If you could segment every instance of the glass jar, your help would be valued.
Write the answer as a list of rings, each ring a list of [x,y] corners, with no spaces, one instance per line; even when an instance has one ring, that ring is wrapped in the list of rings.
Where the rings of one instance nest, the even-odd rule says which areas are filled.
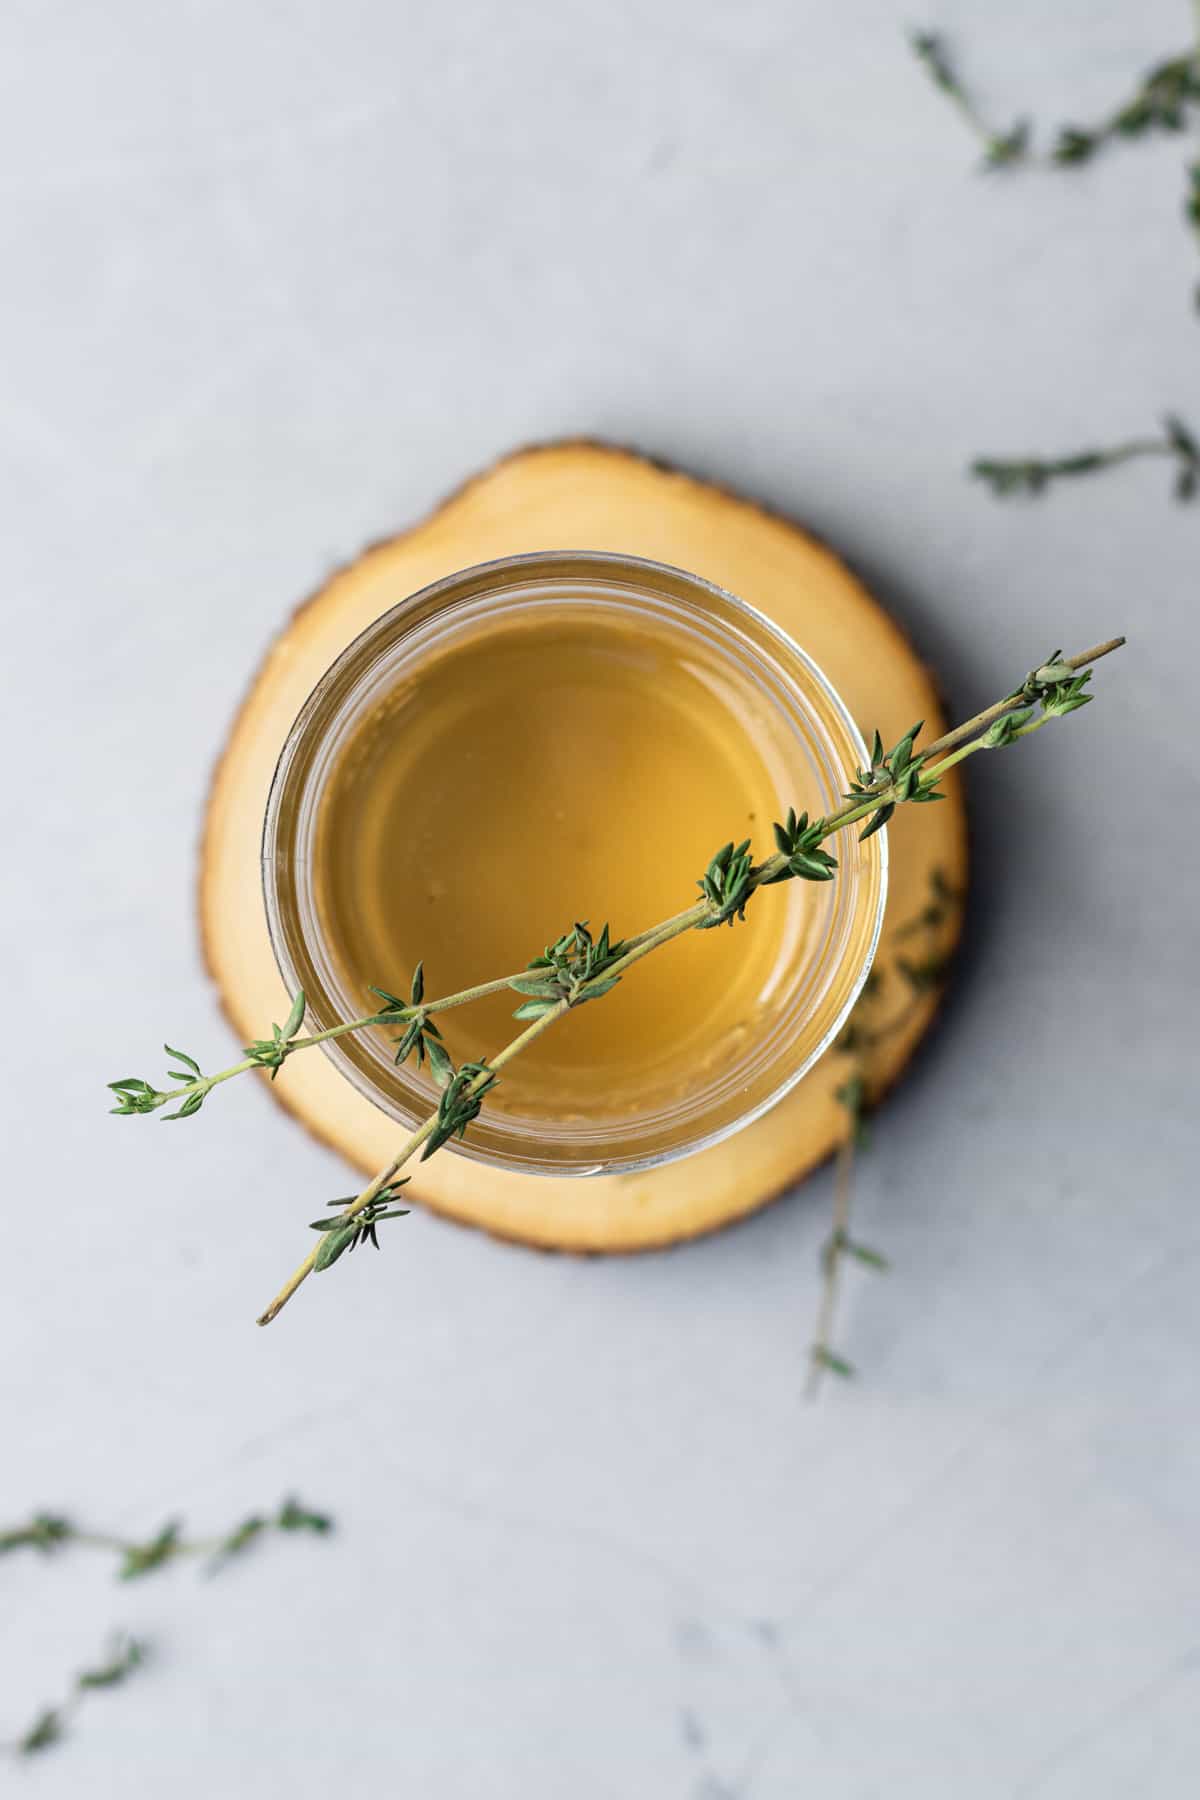
[[[364,1014],[371,1002],[349,979],[316,880],[315,850],[334,771],[361,724],[395,692],[407,693],[419,719],[422,669],[508,621],[532,629],[553,623],[583,627],[598,648],[652,630],[679,645],[679,655],[718,671],[724,693],[771,768],[782,817],[789,803],[816,816],[834,811],[867,751],[840,698],[805,652],[754,607],[693,575],[639,558],[588,552],[554,552],[512,557],[453,574],[385,612],[343,651],[309,697],[285,741],[269,795],[262,845],[264,895],[272,945],[288,991],[305,991],[312,1031]],[[710,1053],[691,1057],[652,1090],[554,1108],[522,1106],[519,1084],[500,1082],[456,1150],[493,1167],[542,1174],[608,1174],[648,1168],[708,1146],[758,1118],[799,1082],[839,1033],[867,977],[880,933],[886,895],[886,832],[860,843],[855,829],[841,831],[831,846],[840,866],[833,882],[786,882],[756,895],[753,905],[787,909],[786,953],[749,1019]],[[394,1065],[394,1032],[371,1027],[327,1043],[324,1051],[355,1087],[404,1126],[415,1126],[437,1103],[429,1072]],[[759,858],[773,848],[765,818],[754,830]],[[647,929],[659,919],[613,920],[614,932]],[[687,803],[685,797],[663,794],[663,806]],[[675,911],[696,898],[684,891]]]

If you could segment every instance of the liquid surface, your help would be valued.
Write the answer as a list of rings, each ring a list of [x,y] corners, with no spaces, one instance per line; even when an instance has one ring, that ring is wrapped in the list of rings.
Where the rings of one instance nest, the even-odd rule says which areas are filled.
[[[407,995],[414,966],[422,958],[429,999],[519,970],[578,918],[628,937],[691,904],[709,858],[729,837],[752,837],[759,855],[771,848],[771,823],[797,795],[782,796],[753,692],[717,663],[664,628],[629,637],[562,614],[540,623],[511,619],[423,663],[419,682],[396,690],[359,725],[332,773],[319,816],[315,852],[315,895],[348,992],[360,996],[370,982]],[[616,990],[553,1026],[507,1069],[490,1108],[559,1120],[666,1105],[698,1067],[726,1054],[749,1027],[782,967],[798,925],[789,889],[776,889],[735,928],[685,934],[632,969]],[[520,996],[504,993],[451,1012],[439,1020],[455,1063],[492,1054],[521,1029],[511,1018]]]

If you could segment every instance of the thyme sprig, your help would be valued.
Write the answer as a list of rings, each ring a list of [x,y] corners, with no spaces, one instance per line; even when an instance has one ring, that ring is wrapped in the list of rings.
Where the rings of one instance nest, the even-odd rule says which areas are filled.
[[[869,838],[900,804],[936,799],[938,784],[949,769],[975,754],[1011,745],[1087,704],[1091,665],[1124,643],[1119,637],[1068,659],[1056,650],[997,703],[950,731],[918,753],[914,747],[921,725],[914,726],[886,753],[876,732],[870,769],[861,770],[844,807],[812,823],[792,813],[776,826],[776,852],[757,866],[750,859],[749,842],[722,847],[698,882],[702,896],[688,908],[626,943],[612,945],[607,928],[595,945],[579,924],[530,965],[533,981],[546,981],[548,991],[532,994],[517,1012],[523,1017],[530,1000],[537,1008],[522,1032],[493,1057],[463,1066],[443,1091],[437,1107],[410,1135],[391,1160],[339,1215],[331,1230],[356,1229],[394,1185],[400,1171],[419,1151],[423,1159],[456,1136],[461,1139],[506,1065],[573,1008],[612,988],[637,961],[680,934],[742,919],[756,889],[790,879],[826,880],[835,865],[829,852],[815,856],[822,842],[848,826],[863,823],[860,838]],[[317,1266],[319,1251],[310,1252],[258,1319],[260,1325],[270,1324]]]
[[[242,1059],[216,1073],[204,1075],[195,1059],[166,1045],[167,1055],[185,1066],[168,1070],[168,1078],[181,1085],[161,1090],[142,1078],[126,1078],[107,1084],[119,1103],[109,1110],[121,1116],[148,1115],[177,1100],[180,1104],[175,1112],[163,1114],[164,1120],[194,1116],[214,1087],[253,1070],[267,1071],[273,1082],[286,1060],[299,1051],[371,1028],[402,1024],[408,1028],[397,1042],[396,1061],[402,1063],[415,1051],[418,1068],[427,1056],[436,1079],[446,1082],[454,1072],[437,1027],[428,1015],[466,1004],[506,988],[511,978],[500,978],[427,1003],[423,997],[423,970],[419,964],[413,978],[413,999],[407,1002],[381,988],[368,989],[386,1003],[382,1008],[304,1036],[297,1035],[307,1010],[304,991],[297,992],[286,1026],[273,1025],[271,1037],[246,1045]]]
[[[52,1706],[43,1709],[20,1737],[3,1747],[16,1757],[22,1759],[38,1755],[62,1742],[71,1719],[88,1693],[118,1687],[146,1662],[149,1648],[145,1641],[122,1632],[113,1635],[101,1661],[79,1672],[74,1678],[64,1699]]]
[[[1104,119],[1088,127],[1068,123],[1059,128],[1050,153],[1053,162],[1070,166],[1090,160],[1104,146],[1119,140],[1139,138],[1156,133],[1180,133],[1188,126],[1189,108],[1200,107],[1200,51],[1191,50],[1156,65],[1143,76],[1131,97]]]
[[[117,1576],[124,1581],[138,1579],[180,1558],[207,1557],[215,1569],[269,1532],[328,1534],[333,1528],[332,1518],[305,1506],[291,1496],[272,1515],[252,1514],[220,1536],[190,1540],[182,1538],[182,1522],[172,1518],[146,1539],[133,1539],[80,1527],[64,1516],[40,1511],[23,1524],[0,1531],[0,1555],[28,1548],[47,1555],[72,1545],[112,1552],[119,1558]]]
[[[759,864],[752,860],[750,839],[722,846],[697,882],[701,897],[680,912],[629,940],[615,940],[607,923],[596,937],[579,921],[518,973],[433,1001],[425,999],[423,966],[418,964],[407,1003],[386,990],[373,989],[386,1006],[364,1018],[301,1038],[296,1035],[304,1015],[304,996],[297,995],[286,1025],[254,1048],[260,1052],[214,1077],[196,1073],[176,1117],[198,1110],[203,1094],[191,1105],[197,1083],[211,1086],[271,1057],[272,1076],[295,1049],[365,1027],[404,1023],[396,1057],[423,1050],[442,1083],[437,1104],[360,1194],[338,1204],[341,1209],[312,1223],[321,1237],[258,1319],[260,1326],[273,1320],[311,1273],[324,1271],[367,1238],[378,1248],[375,1226],[406,1211],[390,1205],[406,1181],[399,1173],[418,1153],[423,1161],[454,1139],[462,1139],[507,1066],[546,1030],[579,1006],[610,993],[636,963],[682,933],[741,921],[756,890],[794,879],[824,882],[834,877],[838,859],[822,845],[845,828],[861,823],[860,841],[882,829],[899,805],[940,800],[939,783],[949,770],[974,754],[1007,746],[1087,704],[1091,665],[1125,643],[1117,637],[1068,659],[1056,650],[999,701],[918,751],[915,746],[923,723],[914,724],[887,752],[877,731],[868,767],[858,769],[842,807],[815,820],[792,809],[774,827],[775,851]],[[507,988],[523,997],[513,1015],[524,1028],[497,1053],[455,1069],[428,1015]],[[111,1085],[120,1097],[119,1113],[149,1112],[171,1095],[144,1094],[147,1085],[127,1080]]]
[[[1117,141],[1139,139],[1158,133],[1180,133],[1200,107],[1200,0],[1193,0],[1197,39],[1192,48],[1155,65],[1139,81],[1131,97],[1093,126],[1060,125],[1047,155],[1037,159],[1057,168],[1075,167],[1091,161],[1102,147]],[[985,148],[985,166],[1032,161],[1031,135],[1024,120],[1007,134],[994,131],[984,120],[954,70],[943,40],[932,32],[910,34],[911,45],[936,86],[951,99],[974,134],[982,138]],[[1200,247],[1200,160],[1192,160],[1187,169],[1183,214]],[[1083,473],[1107,466],[1112,461],[1126,458],[1101,455],[1101,460],[1060,472]],[[1193,291],[1194,306],[1200,311],[1200,283]]]
[[[835,1158],[833,1223],[820,1255],[822,1287],[810,1357],[807,1397],[815,1398],[826,1371],[848,1379],[856,1373],[854,1365],[833,1347],[832,1339],[842,1267],[847,1257],[875,1272],[884,1273],[891,1266],[886,1255],[851,1235],[851,1210],[855,1175],[861,1154],[870,1144],[873,1097],[869,1080],[871,1055],[880,1045],[908,1026],[916,1012],[944,986],[950,959],[941,944],[946,929],[961,908],[964,896],[949,884],[941,870],[932,871],[928,898],[915,916],[896,929],[893,940],[906,942],[918,934],[927,941],[922,953],[896,954],[889,969],[874,967],[851,1016],[833,1050],[849,1059],[849,1072],[834,1092],[847,1117],[846,1131]],[[899,975],[907,996],[880,1019],[881,1001],[895,988],[894,973]]]
[[[910,45],[934,85],[952,102],[972,133],[983,142],[985,167],[1039,160],[1057,166],[1072,166],[1091,160],[1105,145],[1161,133],[1178,134],[1187,128],[1190,109],[1200,107],[1200,49],[1192,48],[1155,65],[1142,76],[1130,96],[1105,117],[1091,125],[1065,123],[1056,129],[1048,152],[1041,158],[1036,155],[1030,122],[1023,118],[1006,131],[999,131],[987,122],[959,75],[943,36],[929,30],[910,33]]]
[[[1169,458],[1174,464],[1173,496],[1180,502],[1190,501],[1200,493],[1200,441],[1177,415],[1169,414],[1164,417],[1162,433],[1156,437],[1136,438],[1105,448],[1095,448],[1048,458],[1033,456],[1010,459],[979,457],[970,464],[970,475],[986,483],[996,496],[1006,497],[1018,494],[1038,496],[1056,479],[1083,475],[1142,458]],[[1197,207],[1200,212],[1200,165],[1197,172]]]
[[[327,1535],[333,1530],[333,1519],[289,1496],[273,1514],[251,1514],[219,1537],[185,1540],[180,1521],[171,1519],[144,1540],[81,1528],[62,1514],[40,1511],[21,1524],[0,1531],[0,1555],[29,1549],[43,1556],[56,1555],[70,1544],[105,1551],[117,1556],[117,1578],[123,1581],[137,1580],[182,1558],[205,1557],[210,1572],[216,1572],[271,1532]],[[20,1737],[0,1747],[19,1759],[33,1756],[61,1743],[73,1714],[88,1693],[122,1685],[146,1661],[147,1643],[124,1632],[115,1635],[103,1660],[79,1672],[64,1700],[43,1709]]]

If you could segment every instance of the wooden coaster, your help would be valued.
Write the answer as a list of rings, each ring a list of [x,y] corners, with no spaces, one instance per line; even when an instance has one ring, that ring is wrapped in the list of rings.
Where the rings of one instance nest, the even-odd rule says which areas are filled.
[[[202,847],[198,904],[204,953],[227,1015],[243,1042],[262,1035],[289,1007],[268,940],[260,883],[259,843],[267,791],[282,743],[305,698],[330,663],[369,622],[407,595],[460,568],[521,551],[582,548],[630,553],[681,566],[733,591],[774,618],[811,654],[842,695],[867,736],[877,726],[889,742],[923,717],[929,739],[946,728],[934,681],[898,627],[836,556],[798,526],[726,491],[621,449],[582,440],[520,450],[469,482],[421,524],[368,550],[301,606],[267,655],[243,704],[213,778]],[[422,1166],[406,1194],[436,1211],[531,1246],[585,1252],[623,1252],[662,1246],[707,1232],[762,1207],[823,1161],[846,1135],[847,1115],[835,1092],[858,1069],[875,1095],[892,1086],[934,1017],[945,961],[957,940],[968,858],[962,789],[952,774],[944,805],[901,809],[890,826],[890,895],[874,984],[856,1012],[858,1049],[830,1052],[770,1115],[712,1149],[651,1172],[584,1180],[500,1173],[446,1152]],[[399,1130],[313,1050],[289,1062],[268,1091],[315,1135],[365,1172],[375,1172],[394,1152]]]

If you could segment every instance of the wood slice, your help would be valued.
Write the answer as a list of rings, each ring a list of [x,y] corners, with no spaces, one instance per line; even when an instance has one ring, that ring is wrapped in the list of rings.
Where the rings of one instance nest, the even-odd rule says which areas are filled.
[[[263,1034],[289,1007],[268,940],[260,883],[259,841],[268,788],[282,743],[303,702],[328,665],[367,624],[410,593],[462,567],[518,552],[580,548],[636,554],[683,567],[727,588],[774,617],[823,667],[867,734],[877,726],[889,742],[922,717],[930,738],[945,728],[935,682],[895,623],[833,552],[794,524],[724,490],[624,450],[579,440],[520,450],[469,482],[417,527],[374,546],[337,574],[296,613],[261,664],[214,774],[202,846],[198,903],[204,954],[227,1014],[242,1042]],[[581,1252],[624,1252],[663,1246],[710,1231],[763,1206],[827,1158],[847,1132],[847,1115],[835,1091],[860,1066],[872,1093],[890,1089],[933,1019],[945,961],[958,937],[967,860],[963,791],[952,775],[945,805],[901,809],[890,827],[890,896],[877,967],[881,978],[858,1006],[858,1050],[831,1052],[768,1116],[716,1147],[652,1172],[584,1180],[501,1173],[446,1152],[421,1167],[406,1195],[445,1215],[528,1245]],[[314,1051],[291,1060],[268,1091],[316,1136],[371,1173],[393,1154],[399,1130]]]

